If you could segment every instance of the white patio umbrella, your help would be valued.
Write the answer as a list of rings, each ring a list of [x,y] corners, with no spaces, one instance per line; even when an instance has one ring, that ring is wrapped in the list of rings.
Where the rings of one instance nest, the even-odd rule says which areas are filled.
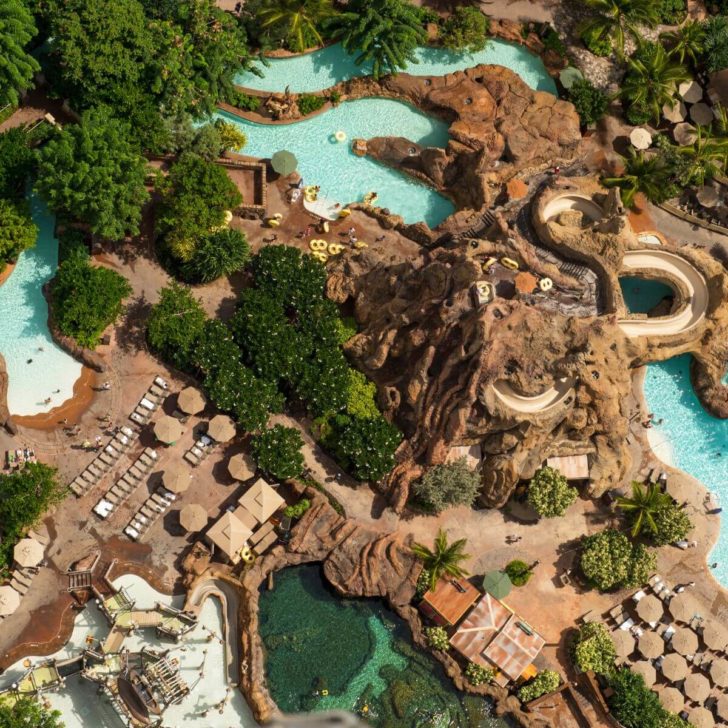
[[[679,123],[685,120],[687,113],[687,109],[683,101],[676,100],[674,104],[670,104],[668,103],[663,106],[662,112],[665,119],[673,123]]]
[[[20,594],[15,589],[8,585],[0,586],[0,615],[7,616],[13,614],[18,608],[20,604]]]
[[[641,127],[635,127],[630,134],[630,141],[635,148],[639,150],[646,150],[652,145],[652,137],[649,131]]]
[[[17,542],[14,548],[13,554],[15,562],[22,568],[34,567],[38,565],[43,559],[44,550],[42,545],[35,539],[31,538],[25,538]]]

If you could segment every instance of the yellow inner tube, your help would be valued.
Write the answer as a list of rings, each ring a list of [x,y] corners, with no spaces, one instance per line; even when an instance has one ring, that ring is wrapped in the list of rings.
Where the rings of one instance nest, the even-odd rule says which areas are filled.
[[[324,263],[328,260],[328,256],[326,252],[317,251],[312,253],[312,257],[317,260],[323,263]]]
[[[337,130],[339,131],[335,132],[334,137],[335,138],[337,142],[342,142],[346,141],[347,137],[346,133],[342,130]]]
[[[553,287],[553,282],[551,278],[545,277],[540,280],[538,284],[541,291],[550,291]]]
[[[269,218],[271,219],[268,219],[267,223],[269,227],[276,227],[280,226],[280,220],[273,218]]]
[[[506,257],[504,257],[499,260],[503,266],[512,270],[519,270],[519,264],[516,260]]]
[[[339,213],[338,217],[341,218],[347,217],[351,214],[351,210],[347,209],[342,209]]]
[[[333,242],[328,244],[328,253],[331,255],[338,255],[344,250],[344,246],[338,243]]]
[[[309,242],[309,246],[312,251],[325,251],[327,248],[327,241],[320,239],[313,239]]]
[[[358,242],[354,243],[354,247],[357,249],[363,249],[368,247],[367,243],[363,241],[356,241]]]

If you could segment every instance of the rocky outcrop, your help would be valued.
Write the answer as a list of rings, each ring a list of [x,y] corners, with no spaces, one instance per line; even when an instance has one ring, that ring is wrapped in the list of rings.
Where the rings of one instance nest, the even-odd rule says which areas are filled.
[[[11,417],[7,403],[7,398],[9,379],[7,371],[6,364],[4,357],[0,353],[0,426],[5,427],[10,434],[17,434],[17,427]]]

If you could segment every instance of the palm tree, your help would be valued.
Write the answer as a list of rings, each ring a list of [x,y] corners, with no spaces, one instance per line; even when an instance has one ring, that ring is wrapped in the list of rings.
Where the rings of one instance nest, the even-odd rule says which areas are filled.
[[[356,64],[371,63],[374,78],[406,68],[408,63],[416,63],[415,49],[426,41],[426,37],[417,8],[402,0],[351,0],[345,12],[331,18],[327,25],[334,39],[339,40],[350,54],[359,53],[356,59]]]
[[[291,50],[301,52],[314,45],[322,45],[323,41],[319,29],[326,19],[333,15],[333,9],[331,0],[277,0],[274,4],[259,11],[257,17],[260,27],[266,29],[280,29],[286,40]]]
[[[642,532],[657,533],[657,528],[654,518],[657,511],[672,503],[672,498],[667,494],[662,492],[657,483],[650,483],[646,486],[636,481],[632,481],[632,498],[620,497],[617,501],[617,507],[627,512],[632,523],[632,536],[636,537]]]
[[[693,144],[675,148],[676,152],[686,160],[687,165],[680,182],[687,186],[704,185],[707,180],[711,179],[725,171],[728,158],[728,137],[714,135],[711,128],[698,125],[696,129],[696,137]]]
[[[670,48],[670,55],[676,57],[680,63],[684,63],[686,58],[690,60],[694,67],[698,67],[698,60],[701,56],[704,50],[705,30],[701,22],[693,20],[688,20],[681,26],[675,30],[661,34],[660,39],[666,42]]]
[[[625,41],[625,30],[637,38],[641,36],[636,26],[641,25],[653,27],[658,23],[659,17],[658,9],[660,5],[653,0],[585,0],[585,5],[595,10],[597,14],[582,25],[581,33],[592,33],[593,37],[600,40],[609,37],[619,54],[623,56]]]
[[[413,552],[423,563],[425,568],[429,573],[429,589],[434,589],[442,576],[446,574],[458,578],[469,575],[467,571],[460,566],[461,562],[471,557],[463,552],[467,539],[460,539],[448,545],[446,532],[440,528],[434,543],[434,550],[415,542],[411,548]]]
[[[17,105],[23,92],[31,87],[34,73],[40,70],[40,66],[35,59],[26,52],[25,47],[37,32],[33,17],[30,11],[22,0],[3,0],[0,5],[0,108],[9,105]]]
[[[630,146],[627,158],[623,158],[625,165],[625,172],[620,177],[608,177],[601,180],[605,187],[616,187],[620,189],[622,201],[626,207],[632,207],[637,193],[641,192],[651,201],[656,203],[663,202],[673,196],[673,187],[670,177],[670,171],[667,167],[663,158],[654,154],[647,155],[641,151],[637,152]]]
[[[684,65],[673,62],[664,47],[658,43],[645,43],[633,56],[627,59],[628,71],[623,81],[620,95],[634,105],[645,109],[652,113],[654,120],[658,123],[664,105],[674,103],[674,95],[678,86],[681,82],[690,80],[691,76]]]

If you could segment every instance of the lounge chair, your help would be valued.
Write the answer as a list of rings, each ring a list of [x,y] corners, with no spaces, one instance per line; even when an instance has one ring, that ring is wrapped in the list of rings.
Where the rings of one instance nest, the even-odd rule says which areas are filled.
[[[140,534],[133,527],[129,525],[124,529],[124,533],[133,540],[137,540],[138,539]]]
[[[91,485],[94,485],[98,480],[89,470],[85,470],[81,473],[80,477],[84,480]]]
[[[153,412],[157,409],[159,405],[143,396],[139,403],[140,406],[152,412]]]
[[[190,450],[184,454],[184,459],[186,460],[191,464],[196,467],[200,463],[200,459],[195,456]]]
[[[108,454],[104,452],[99,455],[98,459],[107,464],[110,468],[117,464],[117,459]]]
[[[619,625],[619,629],[626,631],[630,630],[634,625],[635,624],[633,619],[631,618],[626,619],[623,623]]]
[[[106,519],[114,510],[114,506],[111,502],[106,499],[101,499],[96,505],[93,509],[96,514],[99,515],[102,519]]]
[[[87,471],[99,478],[103,477],[106,471],[99,467],[96,460],[91,463],[87,466]]]
[[[157,375],[154,380],[154,384],[156,384],[166,390],[170,387],[169,386],[165,379],[164,380],[161,376]]]
[[[149,416],[143,416],[136,410],[130,414],[130,419],[131,419],[141,425],[147,424],[149,420]]]

